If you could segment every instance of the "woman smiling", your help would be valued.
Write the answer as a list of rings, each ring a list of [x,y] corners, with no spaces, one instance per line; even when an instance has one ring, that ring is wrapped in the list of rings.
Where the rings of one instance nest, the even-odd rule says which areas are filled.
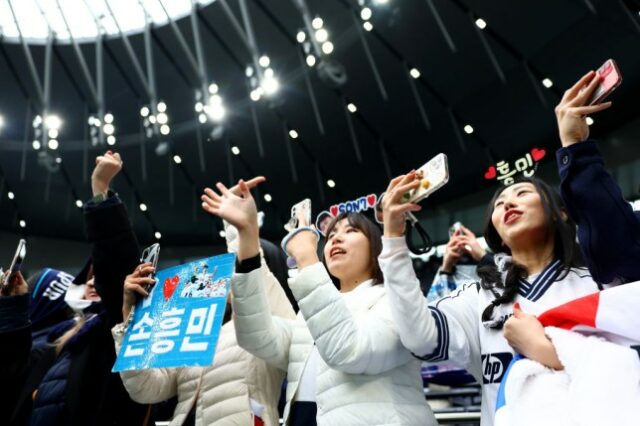
[[[249,352],[288,372],[284,420],[286,425],[436,425],[435,420],[425,401],[420,373],[420,364],[402,344],[390,314],[377,257],[381,249],[380,230],[361,214],[341,214],[330,223],[326,231],[328,239],[324,249],[325,267],[317,255],[318,235],[312,228],[304,227],[296,230],[285,239],[287,252],[296,262],[300,272],[289,283],[301,309],[296,320],[286,320],[271,316],[264,292],[264,276],[259,267],[258,229],[255,203],[246,185],[241,181],[242,196],[236,196],[221,184],[216,185],[220,193],[205,190],[203,207],[234,225],[239,231],[238,264],[232,286],[236,331],[239,344]]]
[[[581,263],[575,225],[567,215],[559,195],[539,179],[523,179],[496,192],[488,208],[484,235],[491,250],[495,253],[495,265],[478,267],[479,283],[469,282],[450,295],[428,305],[420,292],[404,237],[404,218],[398,214],[402,194],[391,185],[383,202],[385,230],[380,264],[385,276],[392,314],[404,345],[423,360],[435,362],[449,360],[468,370],[482,386],[482,425],[493,425],[497,391],[506,369],[516,352],[553,369],[563,369],[552,343],[545,335],[544,329],[534,316],[559,305],[598,290],[598,286]],[[397,182],[397,187],[414,180],[411,172]]]

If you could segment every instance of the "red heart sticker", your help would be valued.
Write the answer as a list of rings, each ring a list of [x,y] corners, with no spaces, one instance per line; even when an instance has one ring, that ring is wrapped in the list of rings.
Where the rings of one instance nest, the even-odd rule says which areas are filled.
[[[377,196],[374,194],[370,194],[372,195],[367,196],[367,200],[369,207],[374,207],[376,203],[377,199]]]
[[[336,205],[330,207],[330,214],[334,217],[336,217],[338,214],[338,206]]]
[[[538,161],[545,157],[546,153],[546,151],[545,149],[541,149],[533,148],[531,151],[531,155],[535,162],[536,161],[537,162]]]
[[[490,180],[495,178],[497,174],[496,172],[496,168],[494,166],[490,166],[486,172],[485,171],[484,177],[485,179]]]
[[[163,284],[163,294],[165,298],[165,301],[167,301],[171,298],[179,283],[179,276],[175,276],[170,278],[166,278]]]

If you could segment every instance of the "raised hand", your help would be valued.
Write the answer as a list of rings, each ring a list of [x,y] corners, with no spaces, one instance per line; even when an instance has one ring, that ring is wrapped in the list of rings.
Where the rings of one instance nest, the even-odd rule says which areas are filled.
[[[558,124],[559,134],[563,148],[582,141],[588,138],[589,134],[589,128],[586,121],[586,116],[609,108],[613,104],[609,102],[593,105],[586,105],[598,85],[601,81],[601,77],[592,70],[586,74],[572,87],[565,92],[560,102],[555,108],[555,112]]]
[[[413,189],[417,188],[420,182],[416,177],[415,170],[407,174],[398,176],[391,181],[386,191],[382,202],[384,229],[384,235],[387,237],[396,237],[404,235],[406,218],[404,213],[411,212],[418,212],[422,207],[414,203],[402,202],[402,198],[404,194]]]
[[[481,260],[486,254],[486,250],[481,246],[476,237],[474,233],[464,226],[461,226],[458,232],[463,236],[462,240],[464,243],[463,247],[466,252],[477,262]]]
[[[237,228],[241,233],[251,227],[258,228],[257,217],[257,207],[248,187],[244,181],[240,180],[237,186],[239,193],[237,196],[223,184],[219,182],[216,184],[219,194],[210,188],[205,188],[204,193],[201,197],[203,209],[209,213],[217,216],[225,220]]]
[[[254,200],[250,193],[250,189],[246,182],[240,180],[237,186],[238,195],[234,194],[235,187],[230,190],[221,183],[216,184],[219,194],[209,188],[205,188],[204,193],[201,197],[202,203],[202,208],[207,212],[217,216],[225,220],[238,229],[239,238],[238,259],[243,260],[252,257],[259,252],[259,228],[257,218],[257,208]],[[264,181],[264,177],[255,178],[250,181],[254,186]]]
[[[113,178],[119,173],[122,168],[123,163],[120,156],[117,152],[108,151],[103,155],[96,157],[96,165],[92,173],[91,179],[92,191],[94,196],[107,192]]]
[[[253,178],[246,181],[245,182],[246,187],[250,190],[254,189],[256,187],[260,184],[265,182],[266,178],[263,176],[257,176]],[[236,185],[229,189],[234,195],[241,196],[241,192],[239,184],[236,184]]]
[[[0,294],[2,296],[14,296],[26,294],[29,290],[28,285],[25,280],[21,272],[17,271],[9,276],[8,284],[2,287]],[[10,271],[6,271],[6,273],[10,273]]]
[[[463,253],[464,247],[466,243],[461,235],[457,233],[452,236],[446,246],[443,258],[442,271],[448,273],[452,273],[455,266],[459,261]]]

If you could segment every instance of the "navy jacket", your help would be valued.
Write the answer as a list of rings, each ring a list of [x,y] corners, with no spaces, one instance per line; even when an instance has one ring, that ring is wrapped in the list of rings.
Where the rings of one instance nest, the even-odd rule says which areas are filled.
[[[561,182],[561,195],[568,209],[570,215],[578,225],[578,239],[590,271],[595,281],[605,284],[613,281],[617,278],[625,282],[640,280],[640,212],[634,212],[630,204],[625,200],[619,187],[605,168],[604,161],[595,141],[585,141],[558,150],[556,156]]]
[[[92,255],[96,286],[106,310],[97,315],[100,320],[83,335],[77,333],[78,344],[71,348],[71,339],[64,348],[69,351],[68,362],[56,354],[53,346],[47,346],[42,352],[34,353],[31,347],[31,325],[28,318],[29,295],[0,298],[0,353],[4,362],[0,364],[0,375],[2,379],[0,407],[0,425],[28,425],[34,408],[44,408],[34,418],[39,425],[72,426],[91,426],[144,425],[148,420],[148,406],[132,401],[125,389],[119,375],[111,372],[116,356],[113,339],[110,331],[113,325],[122,321],[122,294],[124,278],[139,264],[138,246],[123,204],[114,195],[99,205],[87,203],[85,210],[86,228],[89,239],[93,246]],[[55,408],[54,414],[63,414],[62,421],[60,416],[47,416],[47,410]],[[34,404],[33,393],[37,388],[40,400]],[[65,379],[63,389],[55,388]]]

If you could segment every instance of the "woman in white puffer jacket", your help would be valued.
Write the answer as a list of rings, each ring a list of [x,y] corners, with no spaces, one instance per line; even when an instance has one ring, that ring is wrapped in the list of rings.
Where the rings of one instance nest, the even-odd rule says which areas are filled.
[[[255,203],[246,185],[240,181],[241,196],[234,195],[221,184],[217,185],[221,195],[207,188],[203,200],[205,209],[235,225],[239,232],[238,263],[232,285],[232,299],[238,343],[249,352],[288,372],[287,401],[284,417],[285,425],[436,425],[435,419],[425,400],[420,373],[420,364],[401,343],[390,314],[377,257],[381,249],[380,230],[361,214],[340,214],[327,229],[327,241],[324,251],[327,267],[317,257],[317,234],[310,228],[301,228],[288,238],[287,251],[297,264],[300,272],[288,282],[300,308],[297,319],[289,320],[275,317],[269,312],[263,276],[259,270],[259,250]],[[332,276],[339,282],[339,291],[334,284]]]
[[[284,372],[247,352],[239,346],[236,340],[234,321],[230,320],[223,325],[220,333],[213,364],[208,367],[164,368],[120,372],[121,377],[127,391],[133,400],[140,403],[159,403],[175,396],[178,400],[170,425],[176,426],[195,421],[195,426],[252,426],[256,425],[279,426],[279,418],[277,406],[282,387]],[[259,272],[263,278],[266,301],[271,314],[284,319],[295,319],[295,313],[281,285],[267,267],[265,259],[262,255],[259,260]],[[131,299],[135,302],[135,292],[144,295],[142,284],[148,283],[146,276],[152,271],[149,263],[126,278],[129,282],[125,283],[125,300],[128,293]],[[229,251],[237,251],[237,232],[225,222],[227,246]],[[114,334],[117,352],[120,348],[122,335]],[[128,312],[123,309],[124,318],[128,318]],[[130,310],[131,306],[125,301],[124,306]]]

